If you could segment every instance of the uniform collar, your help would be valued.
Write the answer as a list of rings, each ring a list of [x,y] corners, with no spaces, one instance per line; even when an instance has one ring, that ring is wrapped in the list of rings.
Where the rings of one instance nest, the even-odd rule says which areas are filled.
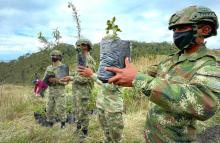
[[[53,65],[52,63],[52,67],[58,67],[62,65],[62,62],[60,62],[56,65]]]
[[[183,52],[179,52],[178,62],[185,61],[185,60],[194,61],[206,55],[207,53],[207,47],[206,49],[205,45],[204,45],[195,52],[189,55],[188,55]]]

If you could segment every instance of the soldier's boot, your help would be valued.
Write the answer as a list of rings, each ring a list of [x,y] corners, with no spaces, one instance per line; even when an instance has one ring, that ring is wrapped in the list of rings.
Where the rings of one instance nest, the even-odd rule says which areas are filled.
[[[61,122],[61,129],[65,128],[65,122]]]
[[[88,129],[83,129],[82,132],[86,138],[87,134],[88,136]]]
[[[45,126],[50,128],[51,127],[52,127],[54,123],[50,121],[46,121],[45,124]]]
[[[88,130],[86,129],[81,129],[79,133],[79,143],[81,143],[85,142],[85,139],[88,135]]]
[[[78,131],[81,130],[81,124],[79,123],[77,123],[77,129]]]
[[[77,123],[76,125],[76,129],[74,130],[74,134],[76,134],[78,136],[81,130],[81,124]]]

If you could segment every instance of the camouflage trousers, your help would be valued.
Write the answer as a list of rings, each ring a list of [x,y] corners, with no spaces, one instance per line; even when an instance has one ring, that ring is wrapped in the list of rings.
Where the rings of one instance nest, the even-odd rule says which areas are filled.
[[[90,113],[88,108],[89,98],[84,98],[76,96],[72,97],[74,98],[74,110],[77,122],[77,128],[81,130],[88,130],[89,122],[89,115]]]
[[[55,117],[58,115],[58,119],[59,118],[61,122],[66,122],[66,103],[65,90],[64,92],[65,87],[63,86],[51,86],[53,87],[49,87],[49,94],[48,99],[47,108],[46,112],[47,120],[51,122],[54,122]]]
[[[123,134],[124,123],[123,122],[122,112],[112,112],[114,113],[107,112],[103,111],[105,110],[99,109],[98,110],[98,115],[101,126],[104,132],[105,138],[105,143],[120,143],[122,142]]]
[[[91,91],[91,87],[87,84],[89,83],[83,83],[76,81],[74,81],[72,85],[73,103],[73,112],[75,115],[77,123],[79,127],[78,128],[82,129],[87,130],[89,125],[89,109],[88,105],[89,103],[89,99],[92,93]]]

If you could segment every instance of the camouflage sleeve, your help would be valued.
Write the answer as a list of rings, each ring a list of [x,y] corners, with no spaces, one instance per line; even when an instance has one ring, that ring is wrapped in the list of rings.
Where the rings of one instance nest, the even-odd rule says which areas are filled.
[[[49,71],[50,74],[51,68],[50,67],[52,66],[48,66],[45,71],[44,74],[43,79],[41,80],[45,81],[47,77]]]
[[[77,72],[73,75],[73,81],[75,81],[79,82],[83,84],[85,83],[89,83],[90,81],[90,83],[94,81],[91,79],[92,78],[80,76]],[[92,69],[93,71],[94,73],[95,71],[95,67],[96,65],[94,59],[90,56],[88,56],[88,67]]]
[[[77,72],[73,77],[73,81],[79,82],[79,83],[83,84],[91,82],[93,80],[91,78],[87,77],[80,76]]]
[[[218,97],[220,96],[220,73],[219,69],[212,63],[205,65],[198,71],[196,73],[190,83],[187,84],[183,83],[179,83],[163,79],[159,77],[153,78],[153,79],[146,75],[139,79],[138,75],[134,83],[135,86],[142,86],[142,91],[145,95],[149,95],[149,99],[153,102],[161,107],[165,110],[174,112],[174,113],[184,115],[201,120],[206,120],[212,116],[213,116],[217,108]]]
[[[136,77],[132,84],[135,91],[140,94],[143,93],[147,96],[149,96],[149,94],[146,94],[145,91],[148,87],[149,83],[155,78],[151,76],[146,74],[138,73],[136,76]]]
[[[206,66],[205,66],[196,72],[196,76],[192,79],[191,84],[201,83],[205,85],[215,93],[219,93],[217,94],[216,94],[219,99],[220,97],[220,67],[218,66],[212,66],[211,64]]]
[[[96,73],[93,73],[92,77],[93,81],[97,83],[99,85],[103,85],[102,81],[98,79],[98,77]]]
[[[74,72],[70,72],[70,75],[69,75],[71,78],[72,81],[74,79],[74,75],[75,77],[77,72],[75,70]]]
[[[150,66],[147,70],[147,74],[153,77],[156,77],[158,69],[158,65],[154,65]]]
[[[96,71],[96,63],[94,59],[90,56],[89,55],[88,62],[88,67],[93,70],[94,74]]]
[[[156,77],[158,69],[158,65],[154,65],[150,66],[147,70],[147,74],[142,73],[138,73],[136,76],[136,80],[133,81],[133,88],[135,91],[136,92],[140,94],[145,92],[144,91],[148,86],[148,85],[150,82],[151,81],[155,78],[153,77]]]

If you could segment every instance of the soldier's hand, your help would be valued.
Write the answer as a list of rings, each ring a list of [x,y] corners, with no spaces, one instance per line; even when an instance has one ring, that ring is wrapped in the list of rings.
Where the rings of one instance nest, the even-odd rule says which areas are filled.
[[[92,77],[93,73],[92,69],[86,67],[80,66],[79,65],[77,71],[81,76],[88,77]]]
[[[137,71],[134,66],[130,63],[129,64],[129,60],[127,57],[125,60],[125,68],[121,69],[113,67],[105,67],[105,70],[116,73],[116,75],[109,79],[108,82],[111,83],[118,85],[127,87],[131,87],[132,86],[132,82],[135,78],[137,73]]]
[[[55,84],[55,83],[59,83],[59,80],[56,78],[49,78],[49,82]]]
[[[61,79],[59,80],[62,82],[68,82],[72,80],[71,76],[66,76]]]

